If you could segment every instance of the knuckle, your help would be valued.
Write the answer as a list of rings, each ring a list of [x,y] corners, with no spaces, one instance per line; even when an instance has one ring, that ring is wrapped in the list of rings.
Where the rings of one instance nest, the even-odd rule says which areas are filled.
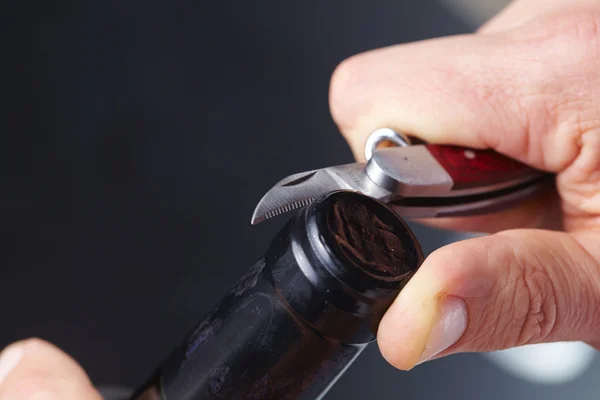
[[[582,221],[582,217],[586,218],[600,213],[600,176],[598,172],[600,168],[600,119],[594,123],[598,126],[585,131],[579,136],[577,152],[558,178],[557,183],[557,188],[561,196],[563,212],[566,218],[567,225],[565,226],[567,230],[576,229],[578,224]],[[585,125],[589,128],[589,122]]]
[[[555,287],[555,278],[543,267],[544,263],[529,251],[525,252],[520,248],[521,244],[510,237],[497,236],[494,246],[490,251],[490,256],[495,258],[495,265],[506,265],[498,274],[494,289],[487,301],[487,306],[483,313],[490,319],[482,327],[478,335],[481,341],[482,348],[504,349],[522,345],[541,342],[553,335],[557,327],[558,294]]]
[[[524,260],[516,265],[519,270],[515,284],[516,293],[513,306],[514,314],[514,319],[518,327],[516,331],[515,346],[542,341],[549,337],[556,327],[557,315],[557,301],[556,292],[552,279],[546,271],[537,264]]]

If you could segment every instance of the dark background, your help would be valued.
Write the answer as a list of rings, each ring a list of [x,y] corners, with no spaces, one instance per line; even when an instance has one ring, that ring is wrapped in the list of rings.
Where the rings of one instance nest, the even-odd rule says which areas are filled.
[[[293,172],[353,161],[349,150],[330,118],[328,106],[328,81],[335,66],[346,57],[376,47],[468,31],[468,27],[433,1],[356,1],[344,0],[287,2],[276,0],[255,2],[149,1],[81,1],[65,2],[18,2],[3,12],[2,91],[4,100],[0,148],[0,219],[4,238],[2,252],[0,347],[18,339],[37,336],[56,343],[83,364],[96,384],[136,386],[263,252],[283,219],[252,227],[248,222],[256,202],[274,182]],[[529,385],[507,375],[479,356],[461,355],[429,363],[406,374],[387,365],[373,344],[331,391],[327,399],[533,399],[596,398],[598,365],[577,382],[557,387]],[[457,238],[413,225],[427,252]]]

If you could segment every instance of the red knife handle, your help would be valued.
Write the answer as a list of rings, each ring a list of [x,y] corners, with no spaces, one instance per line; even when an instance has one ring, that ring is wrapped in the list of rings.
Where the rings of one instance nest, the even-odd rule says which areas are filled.
[[[429,152],[451,177],[454,183],[453,190],[468,189],[505,183],[509,181],[524,179],[530,176],[534,177],[542,173],[520,162],[500,154],[492,150],[479,150],[456,146],[425,144]]]

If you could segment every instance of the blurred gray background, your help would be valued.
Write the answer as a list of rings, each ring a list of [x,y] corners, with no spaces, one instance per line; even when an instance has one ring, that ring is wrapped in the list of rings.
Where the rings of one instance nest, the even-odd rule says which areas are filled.
[[[330,118],[327,97],[330,74],[341,60],[358,52],[392,44],[469,32],[500,8],[498,2],[456,1],[343,0],[291,2],[265,0],[256,2],[142,1],[80,1],[64,2],[15,2],[2,13],[5,46],[2,66],[4,106],[0,152],[2,254],[0,347],[20,338],[37,336],[56,343],[83,364],[96,384],[138,385],[261,254],[285,218],[253,227],[248,223],[255,204],[274,182],[294,172],[352,161],[351,153]],[[571,383],[544,385],[524,381],[480,355],[459,355],[425,364],[409,372],[399,372],[384,362],[375,344],[370,347],[330,392],[328,400],[379,399],[459,400],[482,399],[598,399],[598,360]],[[412,225],[426,252],[463,237]]]

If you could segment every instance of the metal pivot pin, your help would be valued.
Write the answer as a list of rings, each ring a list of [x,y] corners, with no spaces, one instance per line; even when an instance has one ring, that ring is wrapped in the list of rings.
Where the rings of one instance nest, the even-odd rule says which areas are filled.
[[[388,128],[382,128],[374,131],[366,140],[364,154],[367,161],[371,158],[374,151],[379,147],[386,145],[383,147],[393,147],[389,144],[397,146],[404,147],[411,145],[410,141],[406,135]]]

